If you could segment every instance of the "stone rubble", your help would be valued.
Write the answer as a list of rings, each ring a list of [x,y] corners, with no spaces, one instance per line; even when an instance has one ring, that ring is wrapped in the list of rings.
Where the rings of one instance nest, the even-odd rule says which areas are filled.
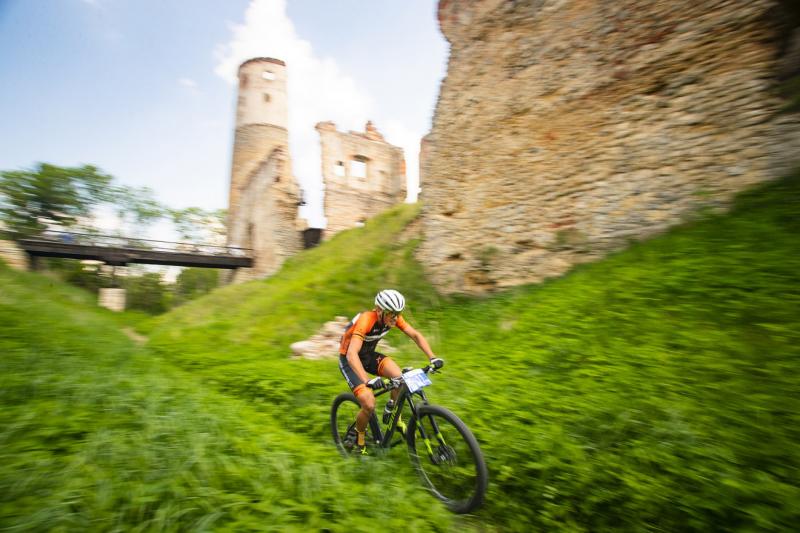
[[[290,347],[293,353],[292,358],[302,358],[314,360],[325,359],[334,359],[338,357],[340,341],[341,337],[349,321],[348,317],[338,316],[333,320],[325,323],[319,331],[307,340],[300,341],[293,343]],[[393,353],[397,350],[390,346],[384,338],[381,342],[379,350],[383,353]]]

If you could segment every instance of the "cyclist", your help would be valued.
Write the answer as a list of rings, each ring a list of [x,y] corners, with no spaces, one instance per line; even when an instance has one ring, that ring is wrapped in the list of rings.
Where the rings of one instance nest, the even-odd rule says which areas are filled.
[[[377,344],[395,325],[415,342],[428,358],[433,366],[438,369],[444,365],[444,360],[435,356],[424,336],[405,321],[401,315],[405,306],[405,298],[397,290],[381,290],[375,297],[373,310],[361,312],[355,316],[347,326],[340,344],[339,368],[361,406],[361,411],[357,414],[356,429],[357,437],[356,444],[362,454],[366,454],[365,432],[368,422],[374,411],[375,399],[372,389],[379,389],[385,387],[381,377],[393,378],[401,376],[401,369],[392,359],[376,351]],[[396,388],[392,393],[392,401],[395,401],[400,390]],[[379,376],[370,380],[367,372]]]

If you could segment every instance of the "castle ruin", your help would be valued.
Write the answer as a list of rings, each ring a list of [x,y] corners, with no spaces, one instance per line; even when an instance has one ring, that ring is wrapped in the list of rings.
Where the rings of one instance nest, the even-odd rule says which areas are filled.
[[[298,215],[300,192],[292,172],[288,144],[288,111],[286,89],[286,66],[283,61],[271,58],[256,58],[243,62],[238,71],[239,84],[228,212],[228,245],[253,249],[254,263],[253,268],[239,269],[233,276],[233,283],[269,275],[277,270],[284,260],[302,249],[301,231],[303,227]]]
[[[324,213],[327,219],[325,237],[329,238],[340,231],[354,227],[394,205],[406,199],[406,177],[404,153],[402,149],[388,143],[371,122],[367,122],[364,133],[350,131],[346,133],[337,131],[335,124],[331,122],[321,122],[315,126],[320,135],[322,151],[322,172],[325,189]]]
[[[239,269],[233,276],[233,282],[265,277],[275,273],[286,259],[302,250],[309,240],[309,232],[304,221],[299,218],[298,207],[302,202],[302,194],[292,173],[288,136],[287,68],[283,61],[271,58],[253,58],[241,64],[238,74],[239,83],[227,226],[229,245],[253,249],[254,263],[253,268]],[[363,132],[338,132],[332,122],[321,122],[315,126],[320,135],[323,179],[325,187],[324,213],[327,219],[327,227],[323,233],[326,239],[340,231],[358,226],[367,219],[404,200],[406,196],[406,177],[403,150],[388,143],[370,121]]]
[[[627,0],[601,1],[579,0],[440,0],[438,8],[440,27],[451,46],[447,74],[441,86],[431,133],[422,142],[420,180],[424,188],[423,221],[424,240],[418,255],[435,284],[445,292],[478,293],[561,275],[574,265],[593,260],[669,228],[703,207],[724,209],[737,191],[784,174],[800,162],[800,117],[781,95],[780,82],[800,76],[800,34],[797,5],[790,0],[670,1]]]

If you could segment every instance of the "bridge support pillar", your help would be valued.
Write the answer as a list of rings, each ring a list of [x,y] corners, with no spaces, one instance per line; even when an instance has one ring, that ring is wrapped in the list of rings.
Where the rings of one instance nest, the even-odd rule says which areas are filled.
[[[126,293],[125,289],[119,288],[100,288],[99,293],[98,302],[99,306],[109,309],[116,312],[120,312],[125,310],[126,298]]]
[[[38,272],[41,268],[41,261],[39,257],[28,253],[27,256],[27,270],[33,272]]]

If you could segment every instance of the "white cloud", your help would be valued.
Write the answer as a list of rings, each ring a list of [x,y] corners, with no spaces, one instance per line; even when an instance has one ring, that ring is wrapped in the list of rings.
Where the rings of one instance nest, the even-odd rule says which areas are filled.
[[[362,131],[367,120],[372,116],[374,106],[372,98],[341,70],[334,59],[317,56],[309,42],[298,36],[291,20],[287,17],[285,0],[252,0],[245,13],[244,23],[231,25],[232,39],[226,44],[218,47],[216,54],[218,61],[215,72],[233,85],[237,82],[237,67],[245,60],[255,57],[271,57],[283,60],[287,63],[290,149],[294,173],[306,191],[309,204],[304,213],[314,226],[322,223],[322,201],[319,136],[314,127],[318,121],[333,120],[339,129]],[[397,142],[390,133],[386,138],[391,142]],[[418,136],[415,142],[418,147]]]

